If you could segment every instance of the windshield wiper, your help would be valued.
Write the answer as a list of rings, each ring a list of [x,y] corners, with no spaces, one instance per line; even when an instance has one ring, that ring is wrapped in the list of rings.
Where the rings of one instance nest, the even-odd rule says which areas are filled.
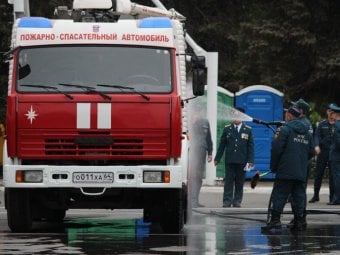
[[[81,85],[73,84],[68,84],[60,83],[58,84],[62,86],[71,87],[80,88],[85,90],[87,94],[97,94],[103,97],[103,98],[107,100],[111,100],[111,97],[102,92],[98,91],[94,88],[90,86]]]
[[[29,87],[42,88],[47,90],[51,89],[57,91],[59,93],[64,95],[70,99],[74,100],[74,97],[64,92],[59,90],[58,88],[53,86],[39,85],[23,84],[19,86],[25,87]]]
[[[111,85],[101,84],[97,84],[97,86],[102,87],[117,88],[117,89],[126,90],[130,90],[137,94],[138,94],[144,98],[145,99],[149,101],[150,99],[150,97],[146,95],[141,92],[136,90],[135,88],[131,87],[116,85]]]

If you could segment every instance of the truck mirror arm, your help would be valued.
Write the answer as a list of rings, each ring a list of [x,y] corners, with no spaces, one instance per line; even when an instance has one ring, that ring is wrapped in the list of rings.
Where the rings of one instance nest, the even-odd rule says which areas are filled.
[[[187,103],[191,100],[197,98],[197,96],[194,96],[189,98],[183,99],[181,101],[181,105],[183,109],[185,103]]]

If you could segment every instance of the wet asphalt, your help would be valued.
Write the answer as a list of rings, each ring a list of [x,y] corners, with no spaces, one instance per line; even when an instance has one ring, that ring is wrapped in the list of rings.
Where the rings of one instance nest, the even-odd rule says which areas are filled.
[[[142,210],[69,210],[63,224],[47,223],[35,224],[34,230],[30,233],[11,233],[7,226],[7,218],[2,199],[0,206],[0,254],[196,254],[318,254],[322,253],[331,254],[340,254],[340,206],[328,206],[328,191],[327,184],[323,184],[320,194],[320,202],[307,205],[308,214],[307,219],[307,229],[303,231],[290,231],[286,226],[292,217],[290,203],[287,204],[281,219],[283,226],[280,230],[266,232],[260,231],[267,219],[267,208],[273,182],[260,182],[255,189],[251,189],[247,181],[244,188],[244,198],[241,208],[222,208],[223,186],[203,186],[200,195],[200,201],[205,207],[194,208],[186,225],[180,234],[165,234],[157,225],[142,222]],[[312,181],[308,186],[307,191],[308,200],[312,197],[313,193]],[[0,198],[3,199],[3,187],[0,186]]]

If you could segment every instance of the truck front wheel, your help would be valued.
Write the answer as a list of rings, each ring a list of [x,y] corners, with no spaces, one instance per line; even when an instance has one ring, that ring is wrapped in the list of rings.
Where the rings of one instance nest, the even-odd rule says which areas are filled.
[[[185,209],[185,202],[183,198],[182,190],[176,190],[172,192],[171,192],[167,198],[166,199],[165,203],[163,204],[162,213],[160,221],[160,224],[164,232],[169,233],[179,233],[182,229],[184,225]]]
[[[5,192],[6,194],[7,217],[8,221],[8,225],[12,232],[29,232],[32,227],[32,218],[30,198],[30,192],[24,189],[10,188],[6,188]]]
[[[58,222],[62,222],[65,217],[66,213],[66,210],[62,209],[56,209],[54,210],[48,210],[48,212],[46,216],[47,221]]]

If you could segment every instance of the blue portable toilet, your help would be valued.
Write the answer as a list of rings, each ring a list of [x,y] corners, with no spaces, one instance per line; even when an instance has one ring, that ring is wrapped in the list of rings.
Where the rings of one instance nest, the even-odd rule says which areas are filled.
[[[245,88],[235,93],[235,106],[244,108],[246,114],[253,118],[259,119],[267,122],[272,121],[283,121],[283,93],[269,86],[263,85],[254,85]],[[255,168],[251,172],[247,172],[246,178],[251,178],[257,170],[262,173],[270,171],[270,155],[271,143],[274,136],[274,131],[270,128],[266,126],[252,122],[247,122],[246,124],[252,127],[254,137],[255,153]],[[274,174],[268,174],[262,178],[270,179],[274,178]],[[272,129],[276,130],[275,125]]]

